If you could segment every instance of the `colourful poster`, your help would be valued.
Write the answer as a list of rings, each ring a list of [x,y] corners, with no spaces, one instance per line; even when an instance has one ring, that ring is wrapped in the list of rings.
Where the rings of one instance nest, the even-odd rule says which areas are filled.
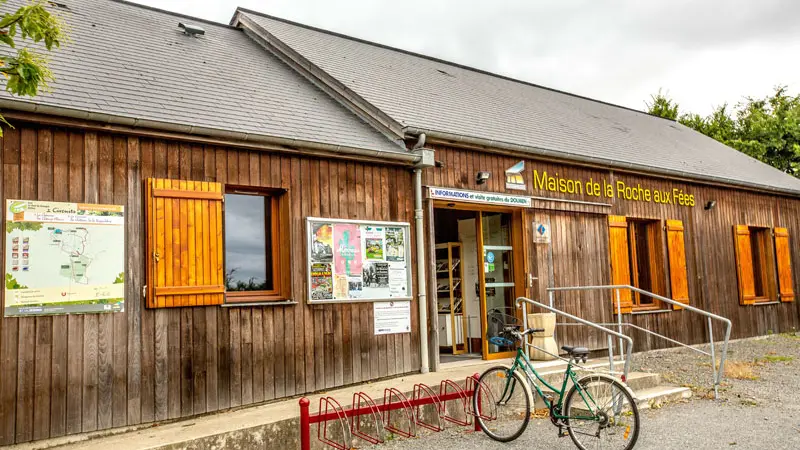
[[[362,227],[362,236],[364,239],[364,250],[367,260],[375,260],[384,261],[384,227],[368,226],[370,225]]]
[[[333,226],[333,235],[335,250],[333,258],[335,267],[334,268],[335,273],[350,276],[360,276],[362,272],[362,262],[361,245],[360,226],[353,224],[338,223]]]
[[[311,266],[311,300],[328,300],[333,299],[333,281],[330,263],[313,263]]]
[[[314,223],[312,230],[311,255],[312,262],[332,262],[333,258],[333,239],[332,235],[333,231],[333,225],[329,223]]]
[[[386,240],[386,260],[398,262],[405,260],[405,253],[406,249],[405,246],[404,229],[399,227],[387,227],[385,232]]]

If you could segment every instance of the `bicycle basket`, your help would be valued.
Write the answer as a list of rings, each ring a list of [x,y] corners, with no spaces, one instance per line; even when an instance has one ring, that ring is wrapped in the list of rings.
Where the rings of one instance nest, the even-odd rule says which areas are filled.
[[[501,347],[510,347],[514,345],[515,341],[512,336],[508,335],[504,330],[506,327],[515,326],[519,327],[519,319],[512,315],[504,313],[500,308],[496,308],[489,311],[487,315],[487,340],[493,345]]]

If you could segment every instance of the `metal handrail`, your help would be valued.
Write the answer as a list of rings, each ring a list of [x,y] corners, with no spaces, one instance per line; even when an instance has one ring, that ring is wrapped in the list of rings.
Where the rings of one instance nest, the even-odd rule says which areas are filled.
[[[551,306],[523,297],[516,298],[516,308],[522,306],[523,322],[525,328],[527,328],[527,308],[526,304],[531,304],[552,312],[563,316],[587,326],[600,330],[608,335],[609,343],[613,340],[612,336],[618,337],[621,343],[624,339],[628,343],[627,348],[627,354],[623,368],[623,381],[627,381],[627,377],[629,372],[632,355],[633,339],[623,334],[581,318],[557,309]],[[611,370],[613,373],[613,359],[610,357]]]
[[[715,398],[718,398],[718,390],[724,371],[724,366],[727,355],[727,350],[731,332],[732,323],[729,319],[681,302],[629,285],[603,285],[599,286],[584,286],[570,287],[548,288],[549,303],[553,308],[555,292],[570,291],[605,290],[611,290],[615,291],[617,303],[617,324],[620,335],[624,325],[635,328],[649,334],[683,346],[711,357],[712,374],[713,378]],[[682,309],[705,316],[707,320],[707,327],[709,335],[710,353],[695,348],[689,345],[636,325],[622,322],[620,295],[621,289],[627,289],[650,297],[666,303],[678,306]],[[723,322],[726,327],[722,353],[718,369],[716,365],[715,348],[712,319]],[[622,344],[620,339],[620,349]],[[612,352],[611,347],[608,352]]]

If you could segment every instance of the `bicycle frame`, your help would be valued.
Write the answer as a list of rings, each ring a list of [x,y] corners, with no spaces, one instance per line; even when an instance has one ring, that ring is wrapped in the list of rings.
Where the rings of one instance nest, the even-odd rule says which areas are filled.
[[[523,370],[530,385],[532,385],[536,392],[541,398],[555,419],[563,419],[594,420],[599,422],[600,418],[596,416],[576,416],[570,417],[562,415],[563,400],[567,392],[567,383],[570,379],[576,387],[579,394],[590,412],[598,409],[596,403],[589,393],[583,390],[577,382],[578,378],[576,374],[572,369],[572,361],[568,362],[563,379],[561,389],[557,389],[542,378],[533,366],[529,358],[521,348],[518,348],[516,356],[510,368],[510,373],[514,373],[518,368]],[[508,376],[503,393],[500,398],[499,403],[506,401],[513,394],[514,388],[512,384],[513,377]],[[549,389],[558,395],[558,400],[549,401],[542,390],[531,375]]]

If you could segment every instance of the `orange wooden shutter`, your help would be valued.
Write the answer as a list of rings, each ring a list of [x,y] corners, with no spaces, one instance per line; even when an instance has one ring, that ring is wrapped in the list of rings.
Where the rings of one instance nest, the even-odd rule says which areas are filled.
[[[779,296],[781,301],[786,302],[790,302],[794,300],[794,295],[792,279],[791,259],[789,241],[789,234],[787,228],[776,227],[774,230],[776,255],[778,272],[779,288]]]
[[[740,304],[745,305],[750,305],[755,303],[755,284],[752,253],[751,249],[750,232],[747,225],[735,225],[734,232],[739,293]]]
[[[630,285],[630,267],[627,223],[625,216],[609,216],[609,246],[611,265],[611,282],[615,285]],[[631,312],[632,308],[632,296],[630,290],[626,289],[619,292],[620,298],[620,306],[623,313]],[[616,293],[612,291],[612,301],[614,314],[617,310]]]
[[[669,262],[670,278],[672,299],[685,304],[689,304],[689,297],[688,282],[683,222],[679,220],[667,220],[666,224]],[[681,309],[678,305],[674,309]]]
[[[208,305],[221,305],[224,300],[224,282],[222,230],[222,208],[223,196],[221,183],[183,181],[160,179],[148,179],[146,184],[147,210],[147,307],[154,308]]]

